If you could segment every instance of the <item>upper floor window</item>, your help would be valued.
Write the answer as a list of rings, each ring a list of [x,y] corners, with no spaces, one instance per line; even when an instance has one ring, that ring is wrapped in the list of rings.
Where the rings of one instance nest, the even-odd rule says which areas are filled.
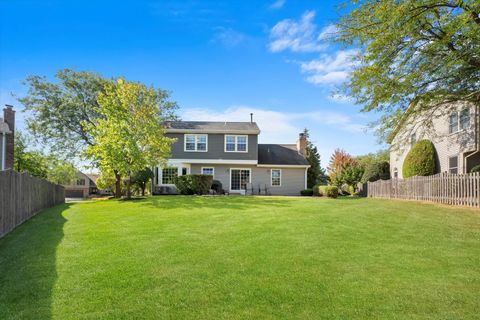
[[[456,174],[458,173],[458,156],[454,156],[449,158],[449,173]]]
[[[77,179],[77,185],[83,185],[81,186],[85,185],[85,179]]]
[[[271,186],[281,186],[281,170],[279,169],[272,169],[271,172]]]
[[[225,152],[248,152],[248,136],[244,135],[225,135]]]
[[[470,113],[468,108],[464,109],[459,112],[456,111],[450,115],[449,120],[449,133],[454,133],[459,131],[460,130],[468,129],[470,125]]]
[[[208,135],[204,134],[185,134],[185,140],[184,151],[204,152],[208,151]]]
[[[416,133],[413,133],[410,138],[410,143],[412,147],[416,142]]]

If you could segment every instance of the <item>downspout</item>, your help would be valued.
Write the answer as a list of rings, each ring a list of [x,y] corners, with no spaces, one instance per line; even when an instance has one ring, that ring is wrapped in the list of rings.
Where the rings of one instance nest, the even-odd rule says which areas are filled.
[[[476,104],[475,109],[475,135],[476,133],[475,145],[476,147],[474,152],[464,157],[464,173],[468,173],[467,170],[467,162],[468,158],[479,153],[480,151],[480,135],[479,120],[480,122],[479,115],[479,110],[480,106]]]
[[[0,170],[5,170],[5,163],[6,159],[5,158],[6,154],[5,149],[6,151],[6,135],[4,131],[2,134],[2,151],[1,149],[2,155],[1,160],[2,160],[0,164]]]

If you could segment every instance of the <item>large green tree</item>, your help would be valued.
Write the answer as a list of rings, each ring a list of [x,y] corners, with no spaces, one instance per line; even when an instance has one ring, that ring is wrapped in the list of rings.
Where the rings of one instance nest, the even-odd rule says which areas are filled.
[[[95,126],[87,126],[88,131],[92,134],[93,142],[87,149],[87,155],[97,163],[102,171],[114,171],[116,175],[126,176],[127,184],[127,198],[131,198],[131,190],[130,186],[132,173],[142,170],[146,167],[151,167],[165,161],[170,152],[170,144],[175,141],[164,135],[162,112],[156,89],[139,83],[119,79],[117,82],[107,85],[104,92],[98,96],[98,112],[101,116]]]
[[[401,116],[412,101],[421,106],[415,110],[441,108],[443,102],[470,101],[478,105],[480,100],[480,0],[368,0],[362,1],[352,0],[342,9],[346,12],[338,23],[338,38],[345,46],[359,48],[358,54],[355,58],[354,70],[344,87],[345,93],[354,98],[357,103],[364,106],[363,111],[381,111],[383,115],[380,121],[380,135],[385,138],[399,122]]]
[[[327,184],[327,178],[325,173],[325,169],[321,168],[321,161],[319,153],[317,148],[310,140],[310,136],[309,132],[307,128],[305,128],[303,133],[307,141],[306,148],[306,158],[310,165],[307,171],[307,187],[311,188],[318,183],[323,184]]]

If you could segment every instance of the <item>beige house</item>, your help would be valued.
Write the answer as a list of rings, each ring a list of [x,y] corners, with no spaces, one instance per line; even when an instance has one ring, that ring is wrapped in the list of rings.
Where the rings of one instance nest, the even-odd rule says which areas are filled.
[[[479,107],[466,102],[462,103],[446,104],[434,110],[419,111],[416,106],[412,104],[396,129],[389,138],[390,148],[390,168],[392,177],[402,178],[402,168],[404,160],[410,149],[417,140],[427,139],[433,142],[437,154],[436,173],[444,172],[455,173],[467,173],[476,165],[480,164],[479,137]]]
[[[89,195],[97,192],[96,186],[94,181],[88,176],[80,171],[77,171],[77,175],[76,179],[72,181],[69,185],[64,185],[65,189],[65,197],[70,198],[87,198]]]

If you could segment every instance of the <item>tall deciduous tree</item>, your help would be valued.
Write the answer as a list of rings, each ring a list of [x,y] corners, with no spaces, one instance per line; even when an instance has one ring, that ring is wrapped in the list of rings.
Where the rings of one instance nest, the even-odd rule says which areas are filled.
[[[310,141],[310,137],[309,132],[307,128],[305,128],[303,133],[307,140],[306,149],[306,158],[310,165],[307,172],[307,187],[311,188],[318,183],[326,184],[327,180],[326,176],[325,171],[321,166],[321,160],[316,146]]]
[[[330,162],[328,168],[327,167],[329,177],[332,184],[335,185],[340,186],[342,182],[341,177],[342,170],[347,166],[355,165],[356,163],[355,159],[349,154],[345,151],[341,149],[336,149],[330,158]]]
[[[87,126],[88,130],[92,133],[93,143],[87,150],[87,155],[94,159],[99,166],[101,170],[111,170],[127,178],[127,198],[131,196],[130,188],[131,176],[133,172],[162,163],[170,152],[170,145],[174,140],[165,136],[162,124],[164,111],[156,89],[142,84],[119,79],[116,83],[106,85],[104,92],[99,95],[98,100],[99,105],[98,112],[101,116],[95,126]]]
[[[355,99],[357,103],[364,106],[363,111],[383,111],[379,133],[385,138],[398,123],[399,119],[413,100],[423,109],[441,108],[442,102],[463,101],[470,101],[478,105],[480,100],[480,2],[476,0],[374,0],[358,1],[350,1],[351,6],[346,6],[347,13],[338,23],[338,39],[346,46],[353,46],[359,49],[354,70],[344,88],[345,93]]]

